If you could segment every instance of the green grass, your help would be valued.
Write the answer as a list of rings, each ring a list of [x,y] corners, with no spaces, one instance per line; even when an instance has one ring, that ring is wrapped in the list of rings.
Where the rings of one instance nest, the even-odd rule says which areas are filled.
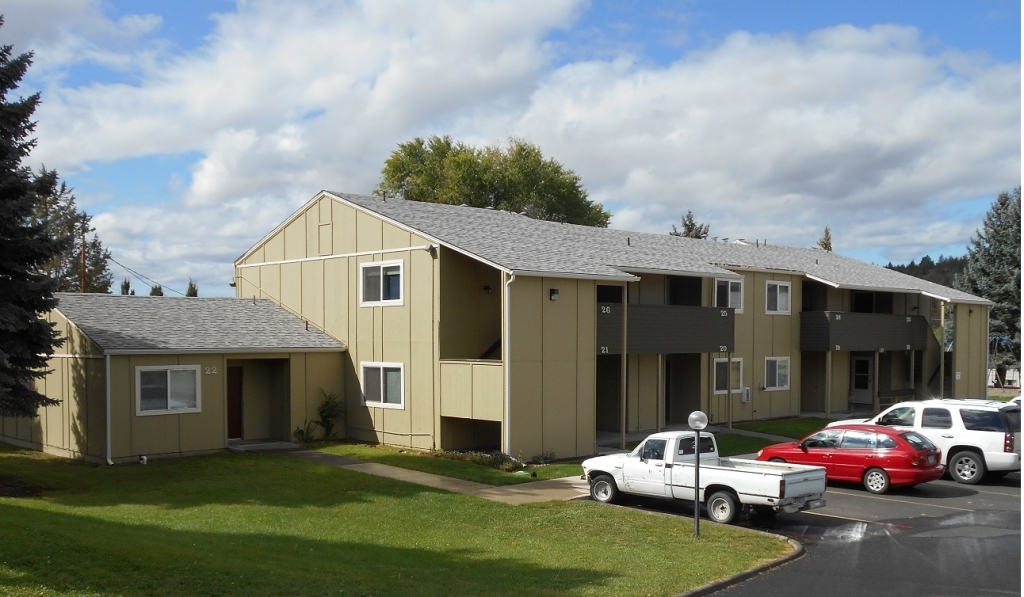
[[[513,473],[474,463],[433,457],[416,450],[405,450],[387,446],[349,443],[327,444],[321,447],[314,444],[308,446],[327,453],[424,472],[497,486],[525,483],[541,480],[582,475],[582,469],[579,463],[571,463],[527,466],[522,473]]]
[[[771,434],[795,439],[799,439],[825,427],[832,420],[822,418],[800,417],[796,418],[780,419],[740,423],[733,423],[735,428]]]
[[[254,596],[393,595],[449,597],[453,595],[664,595],[680,593],[783,555],[790,547],[780,539],[739,528],[705,524],[699,539],[694,541],[689,517],[673,517],[579,501],[512,506],[274,455],[230,454],[152,461],[147,465],[94,466],[0,446],[0,476],[45,489],[41,497],[0,497],[0,594],[13,597],[249,595]]]
[[[715,436],[719,451],[719,456],[732,456],[755,453],[765,446],[777,443],[771,440],[766,440],[759,438],[727,433],[718,433]]]

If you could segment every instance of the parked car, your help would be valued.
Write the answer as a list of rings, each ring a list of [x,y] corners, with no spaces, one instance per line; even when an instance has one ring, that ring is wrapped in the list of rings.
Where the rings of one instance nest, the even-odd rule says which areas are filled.
[[[1011,404],[1016,404],[1018,407],[1021,406],[1021,396],[1017,396],[1008,401]]]
[[[757,460],[821,466],[825,468],[827,479],[831,481],[846,481],[862,483],[867,490],[876,494],[886,493],[891,486],[913,486],[941,478],[944,473],[939,449],[925,437],[913,431],[899,430],[887,427],[852,424],[823,429],[797,442],[782,443],[766,447],[758,452]]]
[[[721,524],[731,524],[745,507],[761,514],[767,514],[780,511],[789,513],[825,506],[826,477],[821,467],[774,463],[719,457],[716,440],[710,433],[700,435],[699,491],[696,500],[705,504],[710,519]],[[693,431],[659,432],[648,437],[629,454],[612,454],[583,460],[584,477],[590,482],[592,499],[601,502],[614,502],[621,493],[652,497],[694,501],[696,480],[695,435]]]
[[[905,431],[915,431],[927,438],[941,450],[941,461],[955,481],[967,484],[977,484],[984,476],[998,477],[1021,469],[1021,408],[1017,404],[996,401],[961,399],[933,399],[921,401],[898,403],[869,419],[853,419],[829,423],[828,428],[853,423],[884,425]]]

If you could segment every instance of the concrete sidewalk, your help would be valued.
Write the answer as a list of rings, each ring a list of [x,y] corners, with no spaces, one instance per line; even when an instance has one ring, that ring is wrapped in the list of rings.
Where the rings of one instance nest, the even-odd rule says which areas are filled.
[[[507,504],[520,504],[550,501],[564,501],[589,497],[589,484],[578,477],[572,477],[502,486],[494,486],[376,463],[372,463],[310,450],[302,450],[283,453],[288,457],[335,466],[348,470],[384,477],[478,497]]]

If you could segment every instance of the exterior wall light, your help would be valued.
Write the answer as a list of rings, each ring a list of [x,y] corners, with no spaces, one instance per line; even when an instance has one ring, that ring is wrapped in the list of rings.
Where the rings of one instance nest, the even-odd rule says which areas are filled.
[[[557,288],[551,288],[549,291],[549,300],[554,301],[558,300],[559,296],[559,289]]]
[[[483,288],[484,292],[489,295],[492,294],[492,287],[488,285],[484,285]]]

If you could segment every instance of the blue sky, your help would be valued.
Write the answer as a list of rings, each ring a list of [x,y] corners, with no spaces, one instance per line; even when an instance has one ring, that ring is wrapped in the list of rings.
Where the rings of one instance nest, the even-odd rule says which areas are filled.
[[[995,195],[1020,184],[1020,3],[1002,1],[784,2],[697,0],[682,2],[584,2],[560,0],[501,2],[357,2],[8,0],[0,41],[36,55],[21,92],[42,91],[37,148],[30,163],[59,169],[118,261],[173,289],[184,290],[189,276],[198,280],[201,295],[228,295],[233,260],[320,189],[369,193],[389,152],[411,137],[443,133],[480,146],[522,136],[579,174],[592,197],[612,209],[614,228],[666,232],[688,210],[711,225],[712,235],[810,247],[829,225],[838,252],[877,263],[962,253]],[[127,273],[113,266],[116,280]]]

